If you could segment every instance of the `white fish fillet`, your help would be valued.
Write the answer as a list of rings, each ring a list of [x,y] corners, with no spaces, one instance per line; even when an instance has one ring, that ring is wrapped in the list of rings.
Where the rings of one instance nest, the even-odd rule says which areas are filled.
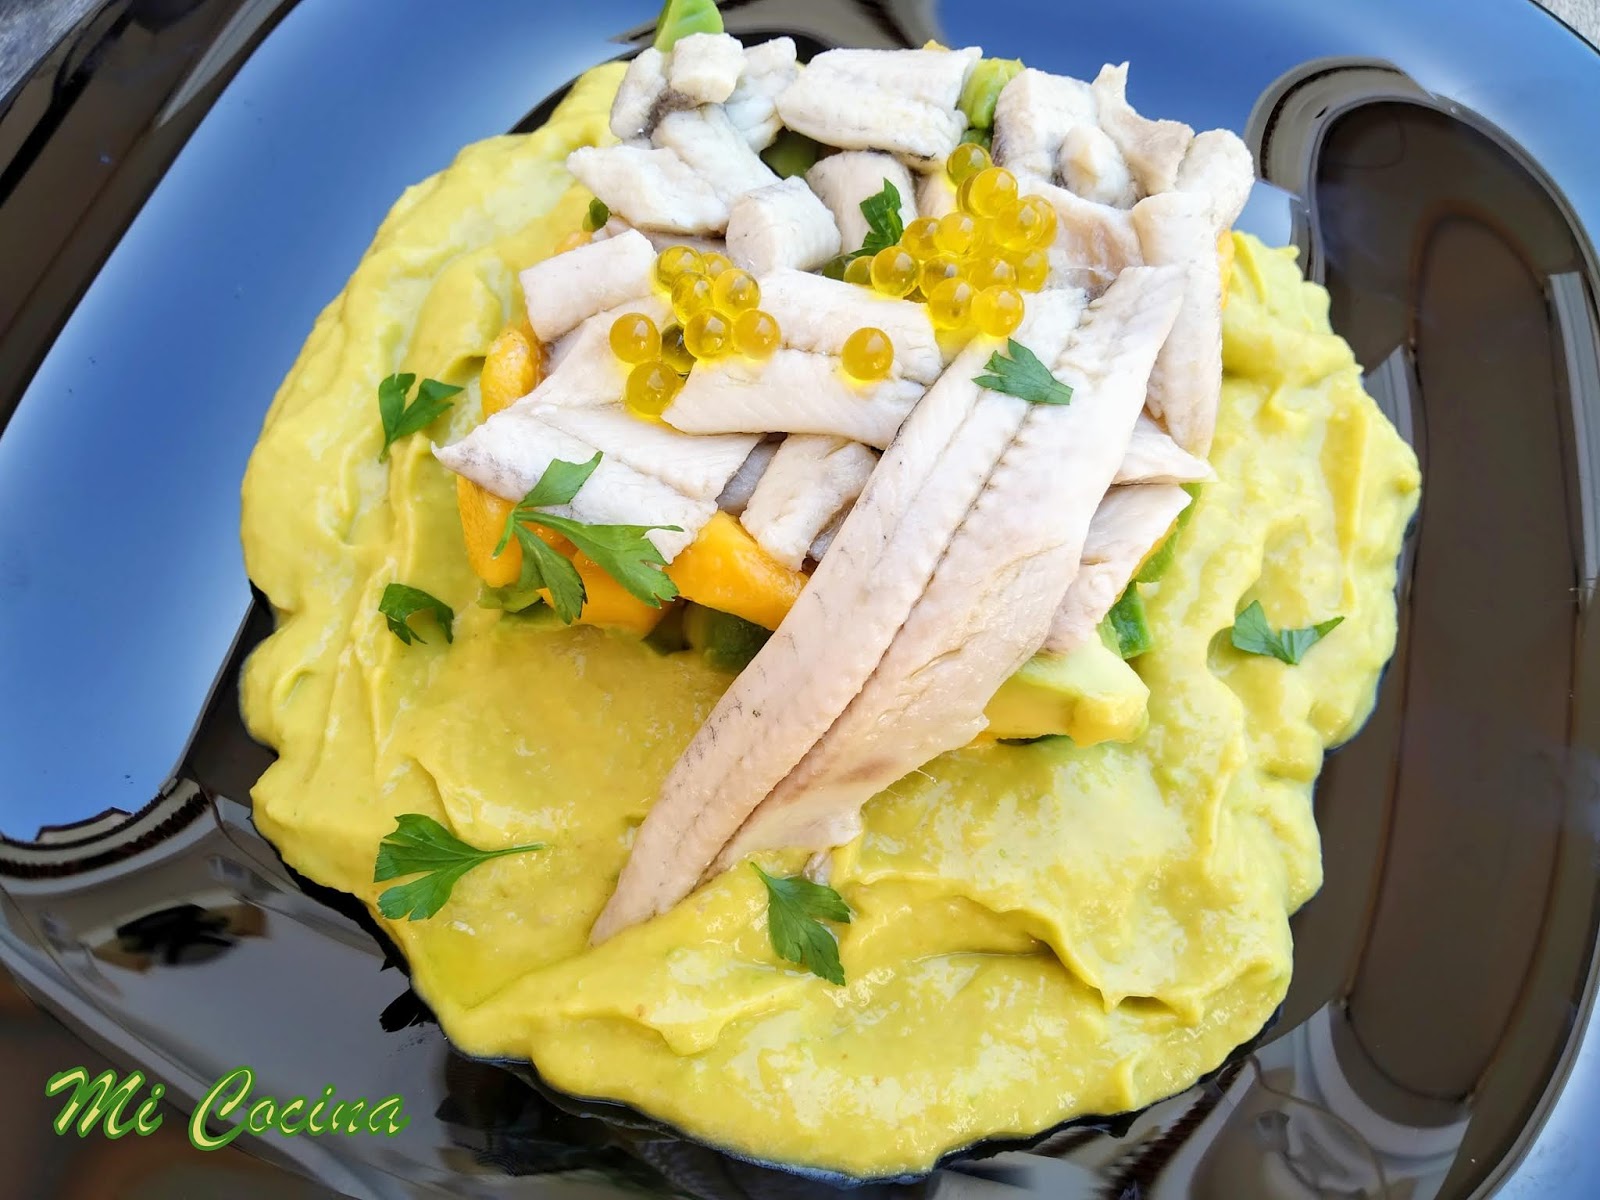
[[[637,228],[684,234],[715,234],[725,230],[729,207],[716,190],[673,150],[626,143],[603,147],[583,146],[568,155],[567,169],[613,211]]]
[[[776,99],[799,74],[795,42],[785,36],[746,49],[743,75],[724,106],[729,119],[745,138],[752,149],[759,151],[772,144],[783,127],[776,111]]]
[[[666,55],[652,46],[646,48],[630,62],[613,103],[610,118],[610,129],[619,140],[626,141],[646,133],[656,119],[657,109],[667,92]]]
[[[902,222],[907,225],[917,217],[915,186],[909,170],[898,160],[886,154],[863,151],[848,151],[822,158],[807,171],[805,181],[834,215],[844,251],[853,252],[861,247],[869,229],[860,207],[861,201],[881,191],[886,181],[894,185],[902,199],[901,212]]]
[[[674,151],[715,193],[724,206],[729,206],[745,192],[778,182],[778,177],[749,145],[719,106],[709,106],[669,113],[658,122],[652,136],[655,147]],[[725,212],[720,228],[726,228]]]
[[[767,468],[784,440],[780,434],[766,437],[757,444],[737,470],[717,498],[718,508],[735,516],[742,514]]]
[[[1096,638],[1098,625],[1119,599],[1148,555],[1167,535],[1191,498],[1181,487],[1169,483],[1112,487],[1102,500],[1089,527],[1078,574],[1069,587],[1054,616],[1043,647],[1047,652],[1065,653]]]
[[[586,319],[581,325],[552,346],[547,374],[534,391],[517,402],[548,407],[582,407],[614,404],[621,399],[629,368],[619,361],[610,346],[609,332],[616,319],[628,313],[641,313],[660,325],[664,324],[670,311],[668,304],[652,291],[647,292]]]
[[[1205,195],[1183,192],[1170,192],[1145,198],[1132,211],[1132,220],[1139,237],[1146,263],[1183,266],[1187,274],[1184,303],[1151,377],[1147,406],[1183,448],[1203,458],[1209,452],[1220,398],[1222,367],[1221,336],[1221,277],[1210,203]]]
[[[590,934],[595,942],[671,906],[687,893],[755,806],[804,756],[857,695],[918,600],[955,531],[969,512],[1026,414],[1024,402],[986,392],[973,382],[997,344],[981,337],[968,346],[924,398],[878,467],[796,604],[755,660],[738,676],[666,780],[661,795],[640,829],[615,893]],[[1031,305],[1018,339],[1031,346],[1057,350],[1082,311],[1082,293],[1043,294]]]
[[[982,54],[976,47],[959,50],[830,50],[814,58],[776,101],[783,124],[826,144],[849,149],[882,150],[921,161],[942,160],[956,147],[965,128],[965,118],[956,108],[963,84]]]
[[[796,767],[774,786],[718,856],[715,867],[723,870],[754,850],[794,845],[818,848],[848,840],[860,831],[860,809],[868,798],[938,754],[966,745],[986,727],[985,707],[1001,684],[1038,650],[1065,591],[1078,571],[1089,525],[1120,460],[1143,399],[1148,374],[1180,304],[1181,274],[1169,269],[1132,269],[1091,307],[1057,361],[1055,373],[1076,392],[1069,406],[1030,405],[972,507],[948,541],[931,578],[863,687]],[[833,648],[817,642],[811,669]],[[853,521],[847,521],[836,554],[853,535]]]
[[[542,343],[551,343],[591,316],[648,292],[656,253],[646,238],[634,232],[581,246],[531,266],[519,274],[531,327]]]
[[[1027,190],[1048,200],[1058,215],[1057,236],[1049,251],[1052,265],[1051,286],[1076,286],[1085,288],[1095,295],[1102,291],[1127,267],[1143,264],[1143,255],[1130,211],[1085,199],[1066,189],[1049,184],[1033,184]]]
[[[919,176],[916,187],[916,209],[919,216],[937,219],[957,210],[958,206],[956,189],[945,172],[937,171]]]
[[[665,483],[694,500],[715,500],[760,440],[759,435],[686,435],[660,423],[640,420],[616,404],[602,407],[546,408],[530,406],[528,411],[551,427],[593,446],[608,458]]]
[[[747,193],[731,204],[727,238],[728,255],[737,266],[760,276],[783,267],[807,271],[817,269],[841,252],[841,237],[832,213],[800,178],[791,178]]]
[[[1105,65],[1092,85],[1100,126],[1117,146],[1144,194],[1152,195],[1167,191],[1174,186],[1178,169],[1194,137],[1193,129],[1182,122],[1146,119],[1133,109],[1126,99],[1127,62],[1117,66]]]
[[[1096,125],[1078,124],[1068,131],[1061,145],[1058,163],[1059,173],[1067,189],[1085,199],[1119,208],[1130,208],[1139,198],[1138,190],[1127,164],[1109,136]]]
[[[1162,483],[1177,484],[1208,481],[1214,477],[1214,472],[1208,463],[1186,451],[1147,414],[1141,414],[1135,425],[1127,452],[1113,484]]]
[[[593,458],[596,448],[550,426],[526,408],[519,406],[497,413],[453,445],[434,448],[434,454],[443,465],[505,499],[521,500],[555,459],[583,463]],[[663,482],[604,456],[571,503],[548,511],[594,524],[679,525],[683,532],[654,531],[647,535],[668,562],[684,549],[716,511],[714,501],[689,498]]]
[[[1244,207],[1255,181],[1255,170],[1253,156],[1243,141],[1229,130],[1217,129],[1197,134],[1178,168],[1175,184],[1176,190],[1201,194],[1207,197],[1212,224],[1219,232],[1232,226]]]
[[[848,379],[836,358],[785,347],[763,363],[736,356],[696,366],[662,419],[688,434],[777,432],[831,434],[879,447],[887,445],[925,390],[922,385],[906,379],[891,378],[874,384],[858,384]]]
[[[865,446],[834,437],[815,435],[791,435],[784,441],[759,482],[740,521],[770,555],[791,568],[800,569],[814,541],[837,515],[857,500],[877,461],[877,456]]]
[[[667,65],[666,74],[668,88],[696,104],[721,104],[733,94],[745,64],[744,49],[737,39],[727,34],[696,33],[681,38],[674,46]]]
[[[943,362],[935,330],[924,305],[888,297],[855,285],[786,268],[760,277],[762,308],[777,320],[786,347],[835,357],[842,353],[847,338],[863,327],[876,327],[886,334],[895,348],[894,374],[924,385],[933,383],[943,372]]]
[[[994,118],[993,150],[994,160],[1026,181],[1050,182],[1054,179],[1062,144],[1071,129],[1079,125],[1095,126],[1097,105],[1088,82],[1028,68],[1011,80],[997,99]]]

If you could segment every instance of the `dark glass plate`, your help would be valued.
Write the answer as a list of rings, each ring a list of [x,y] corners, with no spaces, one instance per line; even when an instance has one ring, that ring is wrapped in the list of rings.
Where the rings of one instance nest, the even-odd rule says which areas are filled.
[[[257,1094],[404,1095],[412,1125],[397,1139],[244,1138],[237,1143],[353,1195],[503,1194],[507,1175],[538,1176],[527,1195],[822,1196],[833,1187],[733,1161],[619,1111],[550,1096],[517,1069],[455,1056],[358,909],[289,873],[249,824],[248,791],[268,756],[242,732],[234,689],[241,656],[271,628],[238,559],[238,482],[267,404],[322,304],[337,292],[393,198],[472,140],[535,122],[570,79],[647,30],[655,1],[338,4],[330,0],[134,0],[96,7],[9,93],[0,116],[0,821],[0,962],[61,1018],[188,1104],[239,1062],[258,1068]],[[857,1195],[1215,1198],[1600,1195],[1600,1052],[1586,1042],[1600,891],[1595,648],[1586,628],[1600,561],[1600,384],[1593,248],[1583,230],[1600,222],[1599,59],[1534,5],[1507,0],[1130,2],[1069,8],[1037,0],[732,0],[729,27],[752,36],[792,33],[809,45],[972,44],[1078,76],[1132,58],[1136,103],[1148,112],[1245,131],[1265,175],[1240,224],[1271,241],[1295,241],[1385,409],[1421,455],[1427,486],[1402,570],[1400,646],[1369,728],[1330,760],[1317,792],[1327,883],[1295,921],[1296,979],[1277,1024],[1208,1081],[1133,1118],[954,1163],[925,1184],[869,1186]]]

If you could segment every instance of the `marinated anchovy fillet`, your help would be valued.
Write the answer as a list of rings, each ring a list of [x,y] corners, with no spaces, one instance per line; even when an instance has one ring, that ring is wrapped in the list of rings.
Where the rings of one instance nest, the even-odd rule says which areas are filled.
[[[807,271],[819,268],[841,252],[840,232],[831,212],[801,179],[793,178],[748,192],[731,205],[727,239],[727,253],[735,264],[760,276],[784,267]]]
[[[820,160],[806,172],[805,181],[833,214],[846,252],[860,250],[869,230],[860,206],[862,201],[882,191],[885,182],[892,184],[901,196],[900,214],[903,224],[908,224],[917,217],[917,191],[909,170],[893,156],[879,152],[855,151],[831,155]]]
[[[720,106],[705,107],[668,113],[657,125],[653,137],[654,145],[675,152],[710,188],[726,208],[746,192],[777,183],[779,178],[757,155]],[[725,211],[718,228],[726,228],[727,216]]]
[[[1215,474],[1208,462],[1187,452],[1147,414],[1141,414],[1136,424],[1123,462],[1113,482],[1118,485],[1133,483],[1189,483],[1210,480]]]
[[[1175,190],[1202,194],[1209,199],[1209,213],[1213,226],[1219,232],[1232,226],[1241,213],[1255,182],[1254,162],[1249,149],[1239,137],[1231,131],[1218,129],[1197,134],[1179,166],[1175,182]]]
[[[776,110],[776,98],[792,83],[799,73],[795,44],[791,38],[783,37],[749,48],[745,53],[744,71],[724,107],[729,119],[745,138],[752,149],[759,151],[772,144],[783,127]]]
[[[994,160],[1016,173],[1019,177],[1038,182],[1052,182],[1063,142],[1075,126],[1097,126],[1096,100],[1088,82],[1028,68],[1007,84],[996,103],[994,122]]]
[[[1171,530],[1174,522],[1191,500],[1187,492],[1175,484],[1159,483],[1114,487],[1106,493],[1093,517],[1084,546],[1080,569],[1054,615],[1043,649],[1055,653],[1066,653],[1096,638],[1098,625],[1128,587],[1139,567]]]
[[[1170,190],[1174,185],[1179,167],[1194,137],[1194,131],[1182,122],[1149,119],[1138,114],[1127,101],[1125,92],[1129,65],[1124,63],[1117,66],[1105,65],[1092,85],[1099,123],[1121,152],[1136,181],[1145,194],[1152,195]]]
[[[520,278],[529,322],[535,334],[546,344],[555,341],[592,315],[648,293],[655,254],[648,240],[634,231],[556,255],[521,271]]]
[[[720,234],[726,227],[729,206],[719,193],[673,150],[630,143],[604,147],[581,147],[567,158],[567,167],[576,178],[611,209],[637,228],[687,234]]]
[[[767,552],[790,568],[799,569],[825,528],[858,498],[878,459],[868,447],[841,438],[819,435],[791,435],[782,443],[753,492],[740,520]]]
[[[666,55],[652,46],[641,51],[629,64],[612,106],[610,128],[618,140],[627,141],[648,133],[658,115],[658,107],[667,93]]]
[[[1087,200],[1120,208],[1130,208],[1138,199],[1140,194],[1127,163],[1111,137],[1097,126],[1085,123],[1070,128],[1059,147],[1058,172],[1067,189]]]
[[[925,306],[911,301],[894,299],[850,284],[794,270],[780,270],[761,277],[762,305],[779,323],[787,347],[832,356],[840,355],[849,336],[862,327],[878,328],[886,334],[895,348],[895,373],[917,383],[931,384],[942,374],[943,362],[936,334]]]
[[[729,99],[738,83],[745,65],[745,53],[738,40],[729,35],[698,33],[681,38],[673,47],[666,72],[667,86],[696,105],[719,104]]]
[[[584,407],[615,404],[621,397],[629,368],[618,360],[609,343],[610,329],[617,318],[629,313],[640,313],[659,323],[665,320],[670,310],[665,302],[648,291],[591,317],[550,347],[548,374],[525,400],[530,404],[549,407]]]
[[[641,421],[616,404],[600,407],[558,409],[531,407],[527,410],[549,426],[591,445],[607,458],[660,480],[695,500],[715,500],[760,440],[759,435],[734,434],[691,437],[660,423]]]
[[[717,497],[718,508],[736,517],[742,514],[761,479],[785,439],[781,436],[769,436],[756,444]]]

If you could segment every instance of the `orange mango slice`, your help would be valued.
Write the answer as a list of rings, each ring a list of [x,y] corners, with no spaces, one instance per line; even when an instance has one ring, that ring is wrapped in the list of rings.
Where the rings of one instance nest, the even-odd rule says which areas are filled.
[[[507,587],[517,582],[522,568],[522,548],[513,538],[498,557],[493,554],[514,504],[495,495],[469,479],[458,475],[456,479],[457,502],[469,564],[476,575],[490,587]]]
[[[808,579],[802,572],[793,570],[769,556],[735,518],[724,512],[717,512],[697,537],[666,569],[684,597],[699,604],[744,618],[768,629],[775,629],[795,602]]]
[[[480,373],[480,386],[483,416],[487,418],[504,409],[536,388],[543,378],[543,348],[523,323],[504,329],[491,345]]]

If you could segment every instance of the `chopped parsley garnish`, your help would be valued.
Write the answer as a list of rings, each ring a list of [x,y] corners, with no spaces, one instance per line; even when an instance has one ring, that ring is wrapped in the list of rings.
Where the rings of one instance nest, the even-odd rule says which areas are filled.
[[[898,190],[890,180],[885,179],[881,191],[862,200],[859,207],[868,224],[869,229],[862,246],[852,257],[868,256],[898,244],[904,232],[903,218],[901,213],[902,199]]]
[[[423,430],[452,406],[449,398],[460,392],[463,388],[424,378],[418,388],[416,398],[408,405],[406,399],[416,378],[413,373],[392,374],[379,384],[378,397],[384,440],[378,460],[387,461],[392,443],[401,438]]]
[[[771,945],[780,958],[804,967],[812,973],[836,985],[843,986],[845,979],[835,936],[821,921],[850,924],[852,916],[849,906],[834,889],[810,881],[802,876],[775,879],[752,862],[752,867],[764,882],[768,893],[768,929]]]
[[[542,842],[482,851],[462,841],[434,819],[418,813],[399,814],[396,829],[380,842],[374,869],[374,883],[420,873],[420,878],[387,889],[378,896],[379,913],[390,919],[424,920],[436,914],[446,903],[457,880],[469,870],[495,857],[546,849]]]
[[[426,639],[408,624],[410,616],[420,613],[431,613],[437,621],[447,642],[453,641],[453,608],[421,589],[398,583],[391,583],[386,586],[377,608],[385,618],[389,630],[407,646],[415,642],[426,643]]]
[[[1231,640],[1234,647],[1247,653],[1274,658],[1289,665],[1297,665],[1307,651],[1343,621],[1344,616],[1336,616],[1307,628],[1273,630],[1259,601],[1254,601],[1236,617],[1231,633]]]
[[[609,207],[598,198],[593,198],[589,204],[583,225],[585,232],[594,233],[606,225],[611,220],[611,213]]]
[[[1010,357],[997,351],[986,364],[987,374],[976,377],[974,381],[981,387],[1034,403],[1067,405],[1072,401],[1073,388],[1060,382],[1033,352],[1014,339],[1008,339],[1007,350]]]
[[[584,464],[555,460],[510,514],[494,555],[499,556],[514,537],[522,548],[523,564],[517,591],[548,590],[551,606],[565,624],[577,620],[587,596],[583,582],[574,564],[528,526],[539,526],[564,537],[632,595],[655,608],[678,595],[677,587],[662,569],[665,559],[646,535],[653,530],[681,532],[681,527],[589,524],[540,510],[570,503],[599,464],[603,456],[598,452]]]

